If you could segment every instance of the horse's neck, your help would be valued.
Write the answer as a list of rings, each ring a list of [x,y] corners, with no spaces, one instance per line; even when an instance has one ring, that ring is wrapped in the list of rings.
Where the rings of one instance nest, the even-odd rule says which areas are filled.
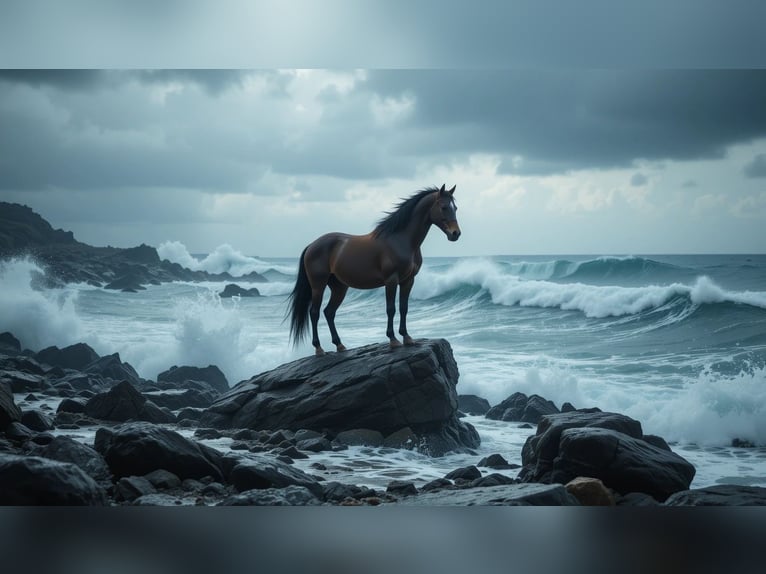
[[[431,207],[432,199],[430,195],[421,199],[414,211],[410,221],[403,232],[413,249],[419,249],[426,237],[431,226],[429,212]]]

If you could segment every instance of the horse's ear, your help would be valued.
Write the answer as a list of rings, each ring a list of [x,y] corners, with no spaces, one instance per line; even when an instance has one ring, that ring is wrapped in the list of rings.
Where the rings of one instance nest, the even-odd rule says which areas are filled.
[[[454,185],[448,192],[450,196],[453,196],[456,188],[456,185]]]
[[[445,184],[443,184],[440,189],[439,191],[441,195],[444,195],[446,192],[445,188]]]

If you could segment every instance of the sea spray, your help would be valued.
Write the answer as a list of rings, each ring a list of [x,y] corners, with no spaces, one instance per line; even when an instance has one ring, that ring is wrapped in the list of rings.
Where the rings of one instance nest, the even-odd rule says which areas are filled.
[[[178,264],[195,271],[200,270],[212,273],[220,273],[227,272],[233,276],[238,277],[252,272],[265,273],[271,270],[284,274],[294,274],[296,266],[277,265],[262,260],[258,258],[245,255],[228,244],[222,244],[202,259],[198,259],[191,255],[183,243],[176,241],[166,241],[159,246],[157,250],[160,258]]]
[[[9,331],[19,339],[23,347],[36,351],[51,345],[65,346],[83,340],[85,333],[82,322],[77,314],[75,305],[79,292],[74,288],[54,289],[36,289],[34,286],[45,273],[42,267],[30,258],[22,258],[0,262],[0,332]]]

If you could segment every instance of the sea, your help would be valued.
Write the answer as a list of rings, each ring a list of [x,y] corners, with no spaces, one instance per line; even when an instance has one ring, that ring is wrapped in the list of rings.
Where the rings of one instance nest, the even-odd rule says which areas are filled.
[[[766,255],[687,255],[499,256],[426,259],[412,291],[407,327],[414,338],[445,338],[451,343],[460,371],[458,393],[480,395],[494,405],[515,392],[534,393],[556,402],[623,413],[640,421],[645,432],[662,436],[698,469],[692,487],[722,483],[766,486]],[[192,268],[241,276],[254,270],[268,278],[268,283],[236,282],[243,287],[258,287],[262,297],[220,299],[224,283],[170,282],[130,294],[76,283],[60,289],[39,289],[35,277],[46,270],[29,258],[0,263],[0,330],[15,333],[24,347],[34,350],[84,341],[101,354],[117,352],[148,380],[173,365],[219,366],[232,385],[286,362],[314,353],[309,344],[292,347],[288,338],[286,299],[295,282],[298,259],[250,257],[225,244],[206,255],[192,255],[181,242],[166,242],[157,249],[161,257]],[[393,479],[410,479],[419,485],[494,452],[502,454],[509,462],[520,463],[521,446],[533,429],[469,415],[483,442],[475,454],[452,454],[436,459],[417,452],[359,447],[336,453],[318,453],[296,464],[315,473],[313,462],[327,466],[325,478],[381,488]],[[380,290],[350,290],[335,319],[346,347],[387,341],[384,293]],[[319,333],[326,350],[333,349],[323,317]],[[228,438],[208,442],[225,451]]]

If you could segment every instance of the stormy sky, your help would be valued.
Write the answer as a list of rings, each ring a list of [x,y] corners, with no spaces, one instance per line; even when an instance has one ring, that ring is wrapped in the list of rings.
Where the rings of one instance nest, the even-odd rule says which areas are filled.
[[[205,253],[226,242],[247,255],[297,256],[305,244],[326,231],[365,233],[401,198],[429,185],[455,185],[463,237],[453,245],[434,228],[423,249],[426,255],[554,254],[607,254],[764,252],[766,216],[766,73],[761,69],[666,69],[541,66],[391,69],[367,67],[224,69],[142,69],[0,69],[0,199],[28,204],[57,227],[73,230],[78,239],[92,244],[124,246],[180,240],[191,252]]]

